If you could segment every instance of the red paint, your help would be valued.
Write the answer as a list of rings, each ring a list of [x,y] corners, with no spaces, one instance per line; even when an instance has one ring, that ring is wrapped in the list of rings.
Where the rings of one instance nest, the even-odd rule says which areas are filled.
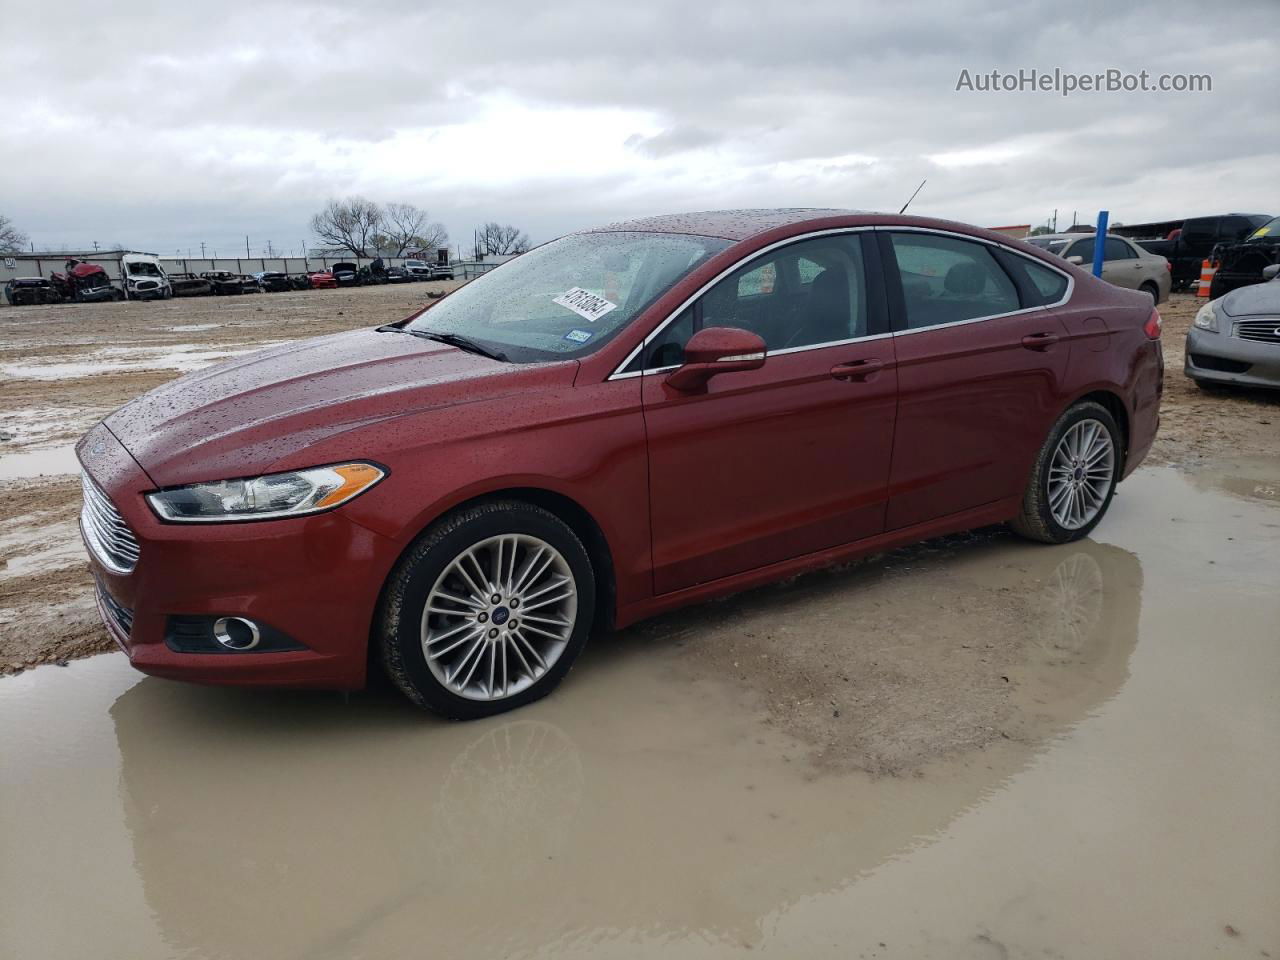
[[[534,490],[572,502],[595,521],[608,548],[613,584],[611,612],[617,625],[874,550],[1014,516],[1037,449],[1055,418],[1074,401],[1093,392],[1115,396],[1128,424],[1125,476],[1137,465],[1155,437],[1163,370],[1159,341],[1149,339],[1150,297],[1110,285],[1018,241],[978,228],[915,217],[778,211],[658,218],[625,228],[715,234],[737,242],[681,280],[618,336],[584,359],[526,365],[502,363],[414,337],[364,330],[281,346],[179,379],[120,409],[80,441],[80,459],[137,535],[143,555],[128,577],[94,568],[116,601],[135,611],[132,636],[120,639],[135,666],[147,672],[204,682],[361,687],[380,590],[400,555],[432,521],[460,503],[499,491]],[[675,387],[666,373],[608,380],[646,334],[716,275],[766,245],[815,230],[896,223],[979,237],[1070,272],[1076,283],[1068,304],[995,319],[784,354]],[[238,477],[358,459],[383,463],[390,474],[370,492],[325,515],[249,523],[189,525],[160,523],[142,495],[160,486]],[[163,623],[168,614],[244,615],[258,619],[306,644],[307,651],[269,654],[177,654],[163,645]],[[740,332],[706,340],[696,361],[714,366],[716,349],[747,353]]]

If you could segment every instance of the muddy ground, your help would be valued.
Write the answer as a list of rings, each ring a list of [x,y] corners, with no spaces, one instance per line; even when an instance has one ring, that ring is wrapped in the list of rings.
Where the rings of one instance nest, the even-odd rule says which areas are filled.
[[[612,642],[668,640],[685,649],[684,668],[693,674],[736,677],[745,695],[756,699],[774,725],[805,740],[819,766],[892,774],[910,774],[929,761],[1006,740],[1033,740],[1055,710],[1052,696],[1035,693],[1036,684],[1054,683],[1028,666],[1072,657],[1071,628],[1043,623],[1043,597],[944,564],[933,578],[914,578],[911,571],[937,557],[961,557],[1006,548],[1009,535],[997,530],[950,538],[640,625]],[[0,334],[0,672],[12,674],[38,664],[60,662],[113,648],[97,620],[76,527],[79,493],[70,446],[93,422],[132,397],[182,373],[260,345],[386,322],[409,315],[440,285],[418,285],[176,301],[1,309]],[[1161,434],[1147,462],[1199,470],[1239,456],[1280,457],[1280,396],[1257,392],[1205,393],[1181,374],[1183,338],[1200,301],[1183,294],[1164,307],[1164,346],[1168,367]],[[1057,568],[1031,573],[1050,590],[1063,578]],[[1076,602],[1059,588],[1058,606]],[[944,611],[944,616],[921,618],[921,610]]]

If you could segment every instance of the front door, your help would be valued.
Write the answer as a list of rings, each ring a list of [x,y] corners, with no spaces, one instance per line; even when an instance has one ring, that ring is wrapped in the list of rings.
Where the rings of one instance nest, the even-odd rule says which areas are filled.
[[[678,317],[647,347],[642,392],[649,457],[655,592],[667,593],[881,533],[895,418],[897,376],[872,234],[867,231],[803,239],[753,258],[718,283]],[[680,392],[666,382],[671,366],[680,362],[682,346],[697,329],[715,326],[741,327],[760,334],[769,351],[761,369],[716,375],[698,392]]]

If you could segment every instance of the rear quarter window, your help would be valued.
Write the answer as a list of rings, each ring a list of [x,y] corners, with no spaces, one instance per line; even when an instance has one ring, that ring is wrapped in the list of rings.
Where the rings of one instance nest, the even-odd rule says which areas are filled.
[[[1055,303],[1065,296],[1068,285],[1067,278],[1055,270],[1024,258],[1019,258],[1018,262],[1023,268],[1032,285],[1034,292],[1038,293],[1040,298],[1037,303],[1030,303],[1026,306],[1040,306]]]

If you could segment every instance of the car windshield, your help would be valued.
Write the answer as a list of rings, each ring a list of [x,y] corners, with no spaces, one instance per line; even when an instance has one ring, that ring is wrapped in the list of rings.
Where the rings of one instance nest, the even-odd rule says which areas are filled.
[[[724,239],[700,236],[633,232],[601,232],[571,235],[540,246],[465,285],[419,314],[406,328],[411,332],[463,336],[520,363],[587,354],[612,338],[653,301],[696,266],[731,245]]]
[[[1068,242],[1068,240],[1060,238],[1035,237],[1029,238],[1027,242],[1055,254],[1060,254]]]
[[[131,276],[157,277],[161,276],[159,268],[154,263],[146,262],[130,262],[128,265],[128,271]]]
[[[419,267],[426,266],[424,262],[420,260],[411,259],[405,261],[405,267]]]
[[[1250,234],[1247,240],[1252,241],[1264,240],[1269,241],[1273,241],[1280,238],[1280,217],[1272,219]]]

